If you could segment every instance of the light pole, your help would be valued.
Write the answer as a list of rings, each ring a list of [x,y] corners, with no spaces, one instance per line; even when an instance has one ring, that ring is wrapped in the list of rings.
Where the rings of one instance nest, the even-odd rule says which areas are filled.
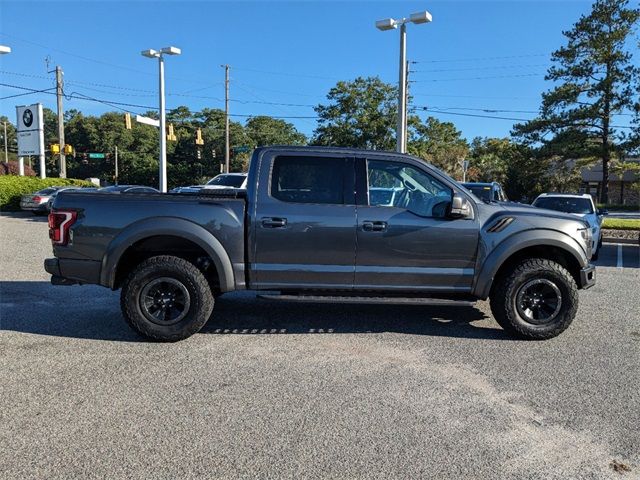
[[[405,128],[407,116],[407,74],[406,51],[406,24],[411,23],[418,24],[427,23],[432,21],[432,15],[426,11],[411,14],[409,18],[405,18],[397,19],[389,18],[382,20],[376,21],[376,28],[382,31],[397,29],[400,25],[400,47],[398,99],[397,138],[397,145],[396,150],[401,153],[406,153],[407,140]]]
[[[5,162],[9,163],[8,162],[8,151],[7,128],[7,123],[5,120],[4,125],[4,152]],[[0,54],[7,54],[11,53],[11,48],[7,46],[0,45]],[[23,160],[19,163],[20,175],[23,175],[24,171]]]
[[[158,51],[151,49],[140,52],[142,55],[149,58],[158,58],[159,64],[159,190],[165,194],[167,190],[166,148],[166,127],[164,71],[164,55],[180,55],[181,51],[178,47],[164,47]]]

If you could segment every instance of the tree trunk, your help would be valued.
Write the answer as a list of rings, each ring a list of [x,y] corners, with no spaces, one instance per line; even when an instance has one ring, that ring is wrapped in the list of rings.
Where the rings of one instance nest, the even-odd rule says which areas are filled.
[[[611,66],[609,62],[606,63],[606,75],[605,79],[606,85],[606,89],[604,93],[603,123],[602,140],[602,183],[600,203],[604,204],[608,204],[608,191],[610,154],[609,131],[610,125],[611,103],[611,91],[612,87],[610,79],[611,71]]]

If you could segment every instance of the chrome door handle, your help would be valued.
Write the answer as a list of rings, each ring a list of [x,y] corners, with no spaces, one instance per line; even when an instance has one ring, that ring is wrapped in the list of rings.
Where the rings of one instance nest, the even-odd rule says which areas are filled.
[[[385,231],[387,228],[387,222],[381,221],[363,221],[362,226],[363,230],[366,231]]]
[[[266,218],[262,218],[261,223],[263,227],[268,228],[280,228],[285,227],[287,223],[287,219],[286,218],[264,217]]]

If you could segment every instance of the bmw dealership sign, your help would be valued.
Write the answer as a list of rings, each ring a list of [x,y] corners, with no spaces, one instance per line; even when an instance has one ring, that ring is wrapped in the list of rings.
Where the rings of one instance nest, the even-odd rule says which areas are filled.
[[[44,128],[42,104],[36,104],[25,106],[16,106],[17,119],[18,156],[42,155],[45,153],[44,148]]]

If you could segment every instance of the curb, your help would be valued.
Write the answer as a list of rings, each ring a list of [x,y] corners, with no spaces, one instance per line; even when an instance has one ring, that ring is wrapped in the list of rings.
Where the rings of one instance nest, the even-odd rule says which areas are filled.
[[[640,239],[619,238],[611,237],[603,237],[603,243],[622,244],[640,245]]]

